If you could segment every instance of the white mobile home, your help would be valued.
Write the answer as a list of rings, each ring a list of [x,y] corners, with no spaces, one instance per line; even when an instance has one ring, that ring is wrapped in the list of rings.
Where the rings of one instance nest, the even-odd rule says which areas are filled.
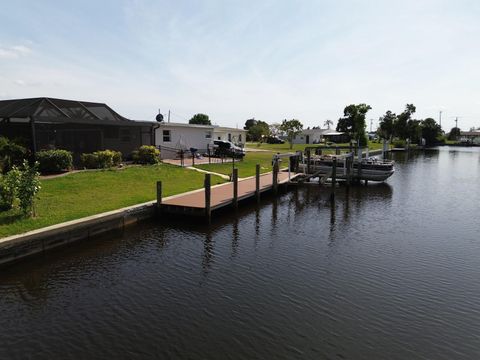
[[[241,145],[245,144],[246,138],[247,130],[235,128],[215,126],[214,129],[214,139],[217,140],[229,141],[236,144]]]
[[[183,123],[174,123],[166,122],[164,123],[159,123],[158,127],[155,131],[155,142],[157,147],[160,147],[162,159],[175,158],[177,155],[179,150],[188,150],[193,147],[203,153],[207,151],[208,146],[213,140],[214,125],[199,125]]]

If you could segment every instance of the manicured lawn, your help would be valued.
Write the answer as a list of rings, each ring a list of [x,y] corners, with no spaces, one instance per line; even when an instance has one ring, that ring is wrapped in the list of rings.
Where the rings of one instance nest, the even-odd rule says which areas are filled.
[[[247,152],[247,153],[243,160],[235,162],[235,167],[238,168],[239,176],[241,178],[247,177],[255,175],[256,164],[260,164],[261,168],[260,167],[261,173],[272,171],[272,158],[275,153],[273,152]],[[232,163],[225,163],[223,164],[213,164],[197,165],[196,167],[206,170],[223,174],[228,175],[232,174]]]
[[[165,164],[155,166],[130,167],[118,170],[93,171],[76,173],[51,179],[42,180],[42,186],[37,204],[37,217],[30,219],[21,218],[16,210],[0,213],[0,238],[59,223],[152,200],[156,199],[156,181],[161,180],[162,184],[164,197],[196,189],[203,186],[204,174]],[[212,176],[212,184],[218,184],[224,182],[220,177]]]

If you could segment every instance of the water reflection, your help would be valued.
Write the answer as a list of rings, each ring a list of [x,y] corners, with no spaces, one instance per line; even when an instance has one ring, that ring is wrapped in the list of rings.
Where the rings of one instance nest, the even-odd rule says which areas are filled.
[[[329,202],[330,188],[312,184],[292,189],[276,198],[262,194],[262,204],[244,203],[239,208],[214,217],[210,226],[201,219],[177,220],[165,217],[161,223],[147,223],[114,236],[78,244],[2,271],[0,278],[0,309],[2,316],[0,358],[23,358],[29,354],[41,354],[46,358],[56,358],[73,351],[78,358],[122,358],[126,353],[146,357],[191,359],[260,358],[350,358],[361,359],[384,358],[394,359],[417,358],[479,358],[478,339],[480,332],[480,259],[479,224],[472,219],[480,203],[477,153],[459,151],[455,153],[442,150],[420,154],[395,154],[397,172],[387,183],[337,188],[335,203]]]

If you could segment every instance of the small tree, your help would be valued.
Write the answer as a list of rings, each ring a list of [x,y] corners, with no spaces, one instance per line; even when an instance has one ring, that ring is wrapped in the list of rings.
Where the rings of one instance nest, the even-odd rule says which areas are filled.
[[[367,145],[367,139],[365,131],[366,125],[365,120],[366,114],[372,107],[368,105],[363,103],[357,105],[353,104],[346,106],[344,110],[344,117],[339,119],[338,121],[336,130],[343,132],[359,142],[361,146]]]
[[[20,176],[17,195],[19,199],[20,208],[25,216],[30,216],[35,215],[35,201],[37,194],[41,188],[40,184],[38,168],[38,164],[37,162],[32,166],[30,166],[27,160],[24,160],[22,167],[20,170]]]
[[[211,122],[208,115],[200,113],[197,113],[199,114],[195,114],[189,121],[189,124],[208,125],[211,125]]]
[[[416,107],[412,104],[407,104],[404,111],[400,114],[398,115],[396,120],[394,124],[394,135],[403,140],[408,139],[409,135],[408,123],[411,118],[411,116],[415,113],[416,109]]]
[[[285,119],[280,126],[280,130],[284,132],[287,136],[287,139],[290,145],[290,149],[294,148],[293,147],[293,140],[297,134],[301,133],[301,132],[303,128],[303,124],[298,120],[297,119],[287,120]]]
[[[393,137],[394,133],[394,125],[396,118],[396,114],[391,112],[390,110],[386,112],[384,116],[380,117],[379,122],[379,127],[378,132],[380,137],[387,140],[391,141]]]
[[[422,132],[422,136],[426,141],[426,145],[429,146],[433,145],[437,143],[438,139],[442,134],[441,126],[438,124],[436,122],[433,118],[428,118],[424,120],[423,120],[421,124]]]
[[[448,140],[454,140],[452,141],[458,140],[458,139],[460,136],[461,135],[460,128],[456,127],[453,127],[450,132],[448,136]],[[472,131],[474,131],[473,129]]]
[[[248,130],[247,136],[250,140],[251,141],[260,141],[265,137],[269,136],[270,132],[270,129],[268,123],[264,122],[265,121],[258,120],[255,125],[251,126]]]

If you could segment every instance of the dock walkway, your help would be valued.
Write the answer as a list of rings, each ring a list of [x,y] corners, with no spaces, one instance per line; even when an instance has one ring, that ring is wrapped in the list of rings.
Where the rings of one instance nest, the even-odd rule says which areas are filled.
[[[187,193],[170,197],[161,202],[161,208],[162,212],[171,213],[189,213],[193,215],[204,215],[206,207],[206,200],[205,189],[201,189]],[[222,207],[234,204],[234,186],[233,182],[211,186],[210,195],[210,209],[215,210]],[[238,196],[237,201],[256,196],[256,178],[254,176],[238,181]],[[261,193],[273,189],[273,177],[271,172],[260,175],[259,180],[260,180],[259,191]],[[278,176],[278,185],[289,183],[288,172],[279,171]],[[291,178],[295,177],[295,174],[291,174]]]

